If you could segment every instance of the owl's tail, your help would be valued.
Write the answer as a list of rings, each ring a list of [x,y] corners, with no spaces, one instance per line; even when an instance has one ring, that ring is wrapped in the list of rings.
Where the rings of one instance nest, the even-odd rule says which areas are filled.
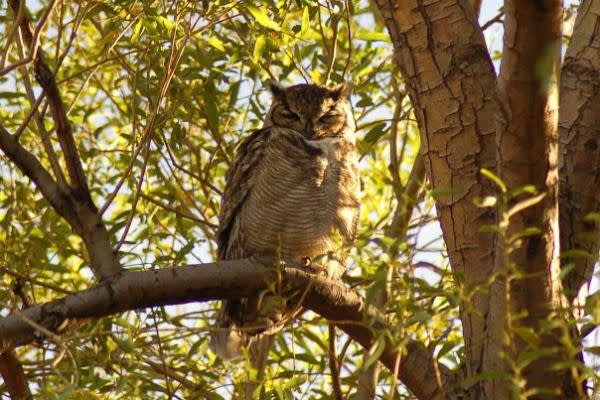
[[[210,347],[217,355],[220,359],[227,360],[232,359],[242,355],[242,348],[248,344],[248,334],[243,329],[241,325],[242,319],[240,313],[240,306],[230,301],[224,301],[217,320],[216,328],[211,332]]]

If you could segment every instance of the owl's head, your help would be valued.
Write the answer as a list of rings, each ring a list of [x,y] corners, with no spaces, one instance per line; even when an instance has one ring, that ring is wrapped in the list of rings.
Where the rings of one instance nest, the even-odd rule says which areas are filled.
[[[300,84],[285,88],[277,83],[270,83],[269,87],[272,94],[272,104],[265,120],[264,127],[276,126],[294,130],[302,134],[306,139],[317,140],[332,137],[343,137],[355,143],[355,125],[348,99],[351,90],[350,86],[344,83],[331,87],[309,84]]]

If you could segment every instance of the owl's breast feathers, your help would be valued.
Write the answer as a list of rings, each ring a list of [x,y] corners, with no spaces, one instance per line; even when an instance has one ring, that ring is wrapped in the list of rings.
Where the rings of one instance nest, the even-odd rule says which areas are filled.
[[[352,240],[356,232],[359,212],[359,187],[358,158],[355,145],[342,138],[329,138],[315,141],[307,140],[300,134],[292,130],[274,127],[257,130],[244,140],[239,147],[233,164],[226,178],[226,185],[222,202],[218,237],[219,259],[232,259],[264,254],[279,254],[282,258],[297,259],[321,255],[333,250],[336,231],[346,240]]]

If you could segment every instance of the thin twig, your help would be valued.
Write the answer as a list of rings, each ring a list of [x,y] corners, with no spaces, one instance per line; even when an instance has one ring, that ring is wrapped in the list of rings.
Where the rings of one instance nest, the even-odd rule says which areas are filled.
[[[75,292],[68,290],[56,285],[38,280],[27,276],[15,271],[11,270],[6,267],[0,267],[0,273],[10,275],[18,279],[26,280],[31,284],[40,286],[57,292],[63,294],[67,295],[75,293]]]
[[[35,122],[45,150],[49,160],[51,168],[54,173],[57,183],[62,190],[67,191],[68,185],[62,169],[58,160],[58,157],[50,141],[48,132],[46,130],[42,115],[39,111],[39,106],[45,97],[44,90],[35,101],[35,96],[30,78],[27,69],[23,66],[22,71],[23,81],[25,85],[26,91],[31,107],[30,111],[21,125],[14,135],[17,142],[21,135],[25,130],[29,123],[32,117],[35,117]],[[24,52],[21,34],[19,31],[16,36],[18,49],[21,57],[24,57]]]
[[[496,23],[500,23],[504,22],[502,20],[504,16],[504,11],[500,11],[496,16],[489,20],[481,26],[481,30],[484,31]]]
[[[353,47],[352,32],[351,25],[350,4],[348,0],[344,0],[345,4],[346,17],[345,15],[348,38],[347,37],[348,48],[348,52],[345,65],[343,71],[342,75],[342,79],[346,80],[346,74],[347,74],[352,57],[353,53]]]
[[[61,96],[55,81],[54,75],[46,62],[42,52],[36,52],[34,63],[35,76],[38,83],[42,88],[46,94],[52,114],[54,119],[56,131],[63,154],[73,189],[79,198],[85,201],[89,207],[93,207],[93,203],[86,181],[86,176],[83,170],[77,147],[74,140],[71,125],[66,115]],[[37,26],[33,35],[30,29],[28,17],[24,17],[20,25],[21,33],[24,41],[30,48],[30,55],[38,46],[36,33],[39,37],[38,29],[40,29],[42,20]],[[47,19],[57,0],[53,0],[45,11],[43,17]],[[15,14],[18,9],[18,0],[10,0],[9,2]]]
[[[172,39],[171,54],[165,76],[162,82],[153,112],[150,117],[149,121],[143,133],[139,144],[134,150],[129,164],[113,191],[99,211],[99,216],[103,215],[119,192],[125,181],[131,172],[139,154],[147,141],[151,141],[151,134],[154,129],[161,104],[173,77],[180,59],[191,36],[187,34],[184,39],[176,54],[174,54],[176,46],[174,38]],[[174,36],[176,35],[176,29],[174,29]]]
[[[35,28],[33,34],[28,41],[29,51],[28,56],[18,62],[7,67],[0,71],[0,77],[1,77],[9,73],[13,70],[29,63],[35,60],[37,56],[39,47],[39,38],[44,28],[55,5],[57,0],[51,0]],[[23,16],[23,10],[25,7],[20,0],[12,0],[8,2],[13,6],[13,11],[20,26],[23,31],[24,25],[29,31],[29,22],[26,16]],[[19,18],[19,14],[21,11],[21,18]]]
[[[339,21],[340,19],[338,15],[332,16],[333,34],[331,41],[332,43],[331,48],[331,52],[328,63],[324,81],[324,84],[327,84],[330,79],[333,68],[335,62],[337,51],[337,42]]]
[[[329,324],[328,328],[329,330],[328,339],[329,364],[331,372],[332,385],[335,399],[338,400],[343,400],[344,398],[343,393],[341,387],[340,378],[340,374],[338,361],[335,350],[335,324]]]
[[[0,68],[3,69],[7,59],[9,53],[12,46],[12,42],[19,27],[22,18],[24,14],[24,10],[25,0],[20,0],[19,3],[18,10],[15,14],[15,18],[13,18],[13,25],[9,33],[8,33],[4,50],[0,59]],[[22,58],[24,56],[19,56]]]
[[[201,219],[189,214],[180,211],[175,208],[168,205],[142,192],[141,191],[140,197],[158,206],[183,218],[185,218],[200,224],[206,224],[212,227],[216,226],[207,222]]]

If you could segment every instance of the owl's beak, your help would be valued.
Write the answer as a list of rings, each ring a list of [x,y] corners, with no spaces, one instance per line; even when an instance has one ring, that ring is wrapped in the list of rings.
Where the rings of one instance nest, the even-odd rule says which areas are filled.
[[[314,134],[313,124],[312,121],[307,121],[304,128],[304,136],[307,138],[312,138],[312,137]]]

